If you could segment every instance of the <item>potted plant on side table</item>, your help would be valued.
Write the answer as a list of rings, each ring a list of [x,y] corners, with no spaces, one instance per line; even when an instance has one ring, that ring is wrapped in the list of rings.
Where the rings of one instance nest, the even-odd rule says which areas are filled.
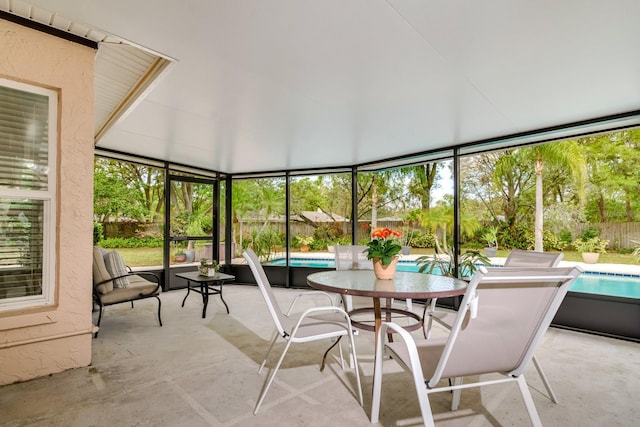
[[[220,268],[220,266],[216,260],[213,260],[210,262],[205,258],[200,259],[199,274],[203,276],[211,277],[215,276],[218,272]]]

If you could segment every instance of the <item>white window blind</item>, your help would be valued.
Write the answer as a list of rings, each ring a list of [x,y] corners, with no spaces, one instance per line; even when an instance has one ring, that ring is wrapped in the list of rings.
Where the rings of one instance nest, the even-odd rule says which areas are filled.
[[[53,255],[54,236],[52,232],[54,221],[54,211],[51,206],[55,198],[55,180],[53,176],[55,161],[57,110],[57,92],[0,78],[0,311],[11,309],[52,304],[54,293],[52,265],[54,265]]]

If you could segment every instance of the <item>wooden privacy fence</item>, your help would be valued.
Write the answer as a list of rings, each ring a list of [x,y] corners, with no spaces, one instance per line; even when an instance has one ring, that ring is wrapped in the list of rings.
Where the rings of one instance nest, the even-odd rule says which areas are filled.
[[[600,236],[601,239],[609,240],[609,247],[614,248],[629,248],[638,246],[640,242],[640,222],[625,222],[623,223],[598,223],[576,224],[574,228],[574,238],[579,237],[582,231],[587,228],[596,228],[601,231]]]

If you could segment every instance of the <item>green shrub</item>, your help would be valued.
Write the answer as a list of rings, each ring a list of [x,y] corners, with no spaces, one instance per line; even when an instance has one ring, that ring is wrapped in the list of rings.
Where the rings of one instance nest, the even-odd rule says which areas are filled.
[[[100,246],[106,249],[129,248],[139,248],[144,247],[155,248],[163,246],[163,239],[155,237],[144,237],[142,238],[110,238],[102,240],[99,243]]]
[[[563,229],[558,233],[558,237],[561,242],[565,244],[565,247],[569,245],[570,245],[573,240],[573,237],[571,231],[567,229]]]
[[[425,233],[423,234],[419,234],[411,239],[411,246],[417,248],[431,248],[435,247],[435,238],[433,234],[429,233]]]
[[[584,229],[583,229],[580,235],[580,239],[584,241],[592,239],[600,236],[601,231],[598,228],[594,227],[588,227]]]
[[[616,249],[616,252],[620,254],[633,254],[635,249],[633,248],[623,248],[621,247]],[[640,252],[639,253],[640,255]]]
[[[330,245],[331,245],[331,241],[326,239],[315,239],[314,241],[309,244],[310,249],[319,251],[326,250],[329,244]]]
[[[276,247],[284,244],[284,236],[273,227],[268,227],[261,230],[252,229],[250,234],[250,238],[244,241],[243,242],[243,249],[251,247],[259,258],[264,261],[269,260]]]
[[[553,233],[551,231],[545,230],[543,233],[543,247],[545,251],[557,250],[561,251],[568,245],[560,239]]]
[[[98,222],[94,222],[93,225],[93,244],[96,245],[104,239],[104,228],[102,224]]]
[[[351,245],[352,240],[350,236],[343,236],[336,239],[332,242],[332,244],[337,245]]]
[[[535,238],[529,224],[518,224],[505,231],[502,236],[503,243],[502,246],[507,248],[529,250],[533,249],[535,244]]]

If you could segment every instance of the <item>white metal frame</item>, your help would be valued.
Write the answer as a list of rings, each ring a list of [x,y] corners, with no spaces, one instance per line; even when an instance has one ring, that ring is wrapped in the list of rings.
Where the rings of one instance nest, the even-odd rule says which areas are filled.
[[[267,277],[256,255],[250,248],[242,254],[249,264],[277,329],[258,371],[261,374],[269,355],[279,337],[286,339],[286,344],[275,366],[267,378],[254,409],[254,415],[258,412],[264,399],[287,352],[292,343],[301,343],[330,338],[338,340],[343,336],[348,336],[351,356],[356,377],[358,398],[361,406],[363,406],[363,396],[351,321],[346,311],[334,305],[330,294],[320,291],[312,291],[299,294],[293,301],[286,314],[281,311],[273,293]],[[309,308],[296,318],[291,317],[295,305],[302,298],[311,295],[325,295],[328,299],[330,305]],[[339,344],[341,364],[344,370],[344,362]],[[329,317],[317,317],[318,313],[328,315]],[[318,320],[324,320],[325,324],[319,324]],[[324,365],[324,357],[321,369]]]
[[[386,348],[400,365],[412,374],[425,426],[434,426],[434,421],[429,403],[428,394],[453,390],[456,406],[462,389],[508,382],[517,383],[533,426],[542,425],[523,373],[558,309],[571,283],[582,271],[579,267],[559,268],[482,268],[475,274],[466,292],[448,338],[417,341],[399,325],[385,322],[380,329],[376,347],[371,416],[371,423],[379,422],[382,378],[384,335],[389,327],[401,337],[400,341],[387,344]],[[521,299],[517,316],[511,317],[507,325],[491,308],[483,306],[483,299],[507,298],[520,294],[526,299]],[[484,339],[492,335],[505,343],[502,349],[496,348],[495,352],[508,351],[504,362],[487,358],[494,350],[485,348],[484,358],[477,359],[474,350],[480,336]],[[437,364],[432,371],[424,371],[420,359],[420,353],[431,354],[434,350],[440,354]],[[501,379],[483,380],[481,375],[487,373],[503,374]],[[455,378],[452,386],[437,386],[442,378]],[[478,377],[476,382],[462,384],[462,377],[471,375]],[[528,304],[527,295],[537,295],[536,304]],[[509,329],[510,333],[499,330],[501,326]]]
[[[504,267],[557,267],[565,254],[559,253],[541,252],[513,249],[504,262]],[[428,307],[426,326],[425,337],[429,338],[433,320],[447,329],[451,329],[451,325],[455,315],[455,311],[436,310],[436,299],[432,299]],[[534,355],[532,361],[539,375],[551,401],[558,405],[559,401],[540,363]],[[454,399],[452,402],[452,410],[457,410],[457,403]]]

